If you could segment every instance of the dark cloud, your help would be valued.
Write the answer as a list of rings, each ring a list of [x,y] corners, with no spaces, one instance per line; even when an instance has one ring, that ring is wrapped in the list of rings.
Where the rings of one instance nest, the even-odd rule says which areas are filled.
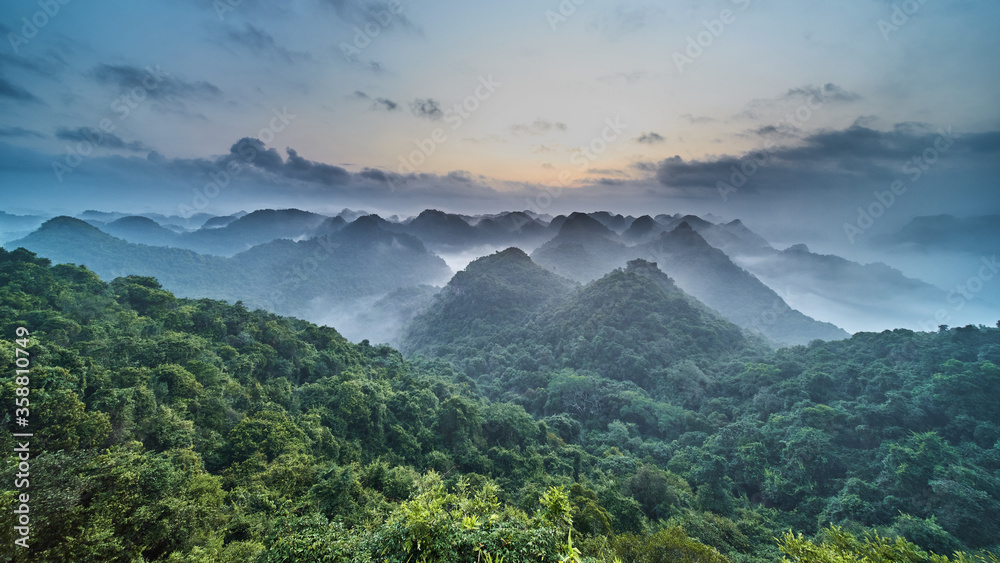
[[[827,83],[821,86],[807,85],[790,89],[783,94],[775,98],[763,98],[751,100],[737,117],[747,119],[755,119],[760,118],[762,112],[769,112],[796,104],[807,104],[811,107],[817,104],[846,104],[861,100],[862,96],[856,93],[850,92],[832,83]]]
[[[903,164],[933,148],[942,134],[955,140],[946,153],[947,159],[956,158],[973,153],[1000,153],[1000,132],[994,132],[960,135],[953,131],[933,128],[924,124],[903,123],[886,132],[858,125],[841,130],[824,130],[804,136],[797,145],[779,146],[739,155],[726,155],[710,160],[685,161],[679,156],[669,157],[658,164],[656,176],[660,183],[667,186],[716,190],[718,182],[727,180],[733,173],[733,167],[739,168],[753,161],[760,163],[759,169],[767,173],[769,188],[803,190],[845,185],[853,181],[881,181],[900,177]]]
[[[283,46],[279,45],[273,36],[262,29],[247,22],[243,30],[232,29],[228,30],[227,36],[230,41],[247,49],[259,56],[272,57],[290,64],[310,59],[310,54],[291,51]]]
[[[14,56],[3,53],[0,53],[0,63],[4,66],[24,70],[38,75],[50,77],[58,71],[68,66],[65,60],[56,53],[49,51],[41,55],[26,56],[22,55]]]
[[[234,162],[242,167],[246,166],[271,176],[271,181],[282,181],[291,180],[326,186],[342,186],[350,181],[351,174],[342,167],[311,161],[302,157],[293,148],[286,148],[287,158],[283,158],[276,149],[268,147],[259,139],[247,137],[241,139],[233,144],[228,155],[221,157],[215,165],[220,168],[224,168]]]
[[[321,3],[332,8],[338,17],[342,20],[353,25],[361,25],[372,22],[379,25],[380,29],[393,27],[397,25],[401,27],[415,29],[415,27],[404,13],[391,13],[385,1],[380,2],[368,0],[321,0]],[[402,5],[405,12],[406,1]]]
[[[699,124],[710,123],[716,121],[716,120],[710,117],[704,116],[695,116],[689,113],[681,114],[680,117],[684,119],[693,124]]]
[[[245,137],[239,140],[231,146],[229,155],[223,158],[227,161],[233,160],[252,165],[263,170],[276,171],[280,171],[284,163],[283,159],[276,149],[267,147],[262,141],[256,138]]]
[[[365,168],[357,175],[362,178],[379,182],[388,182],[389,174],[381,170],[370,168]]]
[[[553,122],[542,118],[538,118],[530,124],[516,124],[510,127],[512,133],[517,134],[543,135],[553,131],[564,132],[568,129],[566,124],[561,122]]]
[[[807,99],[814,98],[822,103],[839,102],[853,102],[862,99],[862,96],[856,93],[850,92],[837,85],[830,83],[819,87],[810,85],[791,89],[782,97],[785,99],[794,99],[798,98]]]
[[[754,128],[738,135],[739,137],[762,138],[766,138],[774,142],[778,142],[779,138],[782,142],[788,142],[793,139],[799,139],[805,134],[802,129],[796,127],[787,123],[781,122],[774,125],[767,125]]]
[[[378,109],[388,111],[392,111],[398,108],[398,104],[397,103],[387,98],[379,97],[373,98],[364,92],[359,90],[354,92],[354,97],[366,100],[370,100],[372,109]]]
[[[145,89],[147,98],[156,100],[173,101],[181,99],[196,99],[201,100],[216,99],[222,96],[222,91],[216,86],[206,81],[188,82],[174,77],[167,71],[158,66],[148,66],[144,68],[126,65],[114,65],[102,64],[94,69],[93,76],[99,83],[114,87],[122,94],[137,88]]]
[[[125,150],[136,152],[146,152],[150,149],[138,141],[126,142],[117,135],[105,131],[90,127],[79,127],[75,129],[70,129],[62,127],[56,130],[56,138],[63,140],[75,142],[88,142],[105,148]]]
[[[6,137],[10,138],[21,137],[26,137],[45,138],[45,135],[37,131],[23,128],[21,127],[2,127],[0,130],[0,137]]]
[[[443,118],[443,112],[438,101],[429,98],[427,99],[417,99],[410,103],[410,108],[414,115],[433,120],[439,120]]]
[[[628,175],[625,171],[617,169],[605,168],[591,168],[587,170],[588,175],[589,174],[607,176],[626,176]]]
[[[288,157],[284,165],[284,170],[287,176],[300,180],[306,181],[328,186],[334,186],[348,184],[351,174],[342,167],[311,161],[299,156],[297,152],[291,148],[286,149]]]
[[[42,103],[40,99],[23,88],[9,81],[5,77],[0,77],[0,98],[5,98],[17,101],[25,102]]]
[[[648,20],[662,11],[662,9],[654,6],[637,6],[627,7],[620,4],[610,11],[600,16],[593,26],[611,40],[617,40],[624,36],[635,32],[645,27]]]
[[[635,138],[635,141],[642,144],[656,144],[665,141],[664,137],[659,134],[655,132],[649,132],[647,133],[642,133],[639,137]]]
[[[380,98],[382,97],[374,99],[374,106],[378,108],[384,109],[387,111],[391,111],[395,110],[399,105],[395,102],[386,98]]]
[[[446,177],[452,180],[465,183],[471,183],[473,180],[472,174],[470,172],[462,170],[456,170],[448,173]]]

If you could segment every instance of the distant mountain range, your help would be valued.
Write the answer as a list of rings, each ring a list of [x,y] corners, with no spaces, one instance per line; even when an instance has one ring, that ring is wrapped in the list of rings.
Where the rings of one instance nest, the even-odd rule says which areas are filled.
[[[992,255],[1000,248],[1000,215],[959,218],[949,215],[916,217],[896,232],[872,237],[872,244],[880,247],[913,252],[945,251]]]
[[[374,217],[364,216],[331,234],[297,242],[286,239],[273,240],[231,257],[199,254],[191,250],[131,243],[110,235],[79,219],[64,217],[52,218],[30,235],[7,244],[12,248],[24,247],[54,261],[85,265],[105,279],[128,275],[154,276],[167,288],[180,296],[218,298],[232,301],[241,300],[250,307],[259,307],[283,314],[315,316],[317,308],[368,297],[378,297],[397,289],[425,283],[443,283],[451,273],[442,259],[427,251],[419,240],[404,234],[384,230]]]
[[[666,273],[675,279],[679,287],[705,303],[739,326],[758,331],[774,341],[786,344],[803,344],[815,339],[832,340],[849,337],[848,333],[828,323],[819,322],[791,309],[777,294],[752,275],[733,263],[725,253],[711,245],[684,219],[669,230],[670,221],[665,225],[647,217],[638,226],[634,222],[625,233],[632,232],[632,238],[649,242],[627,247],[620,237],[600,222],[586,214],[574,213],[564,221],[557,235],[534,252],[531,257],[543,266],[572,279],[583,282],[594,280],[610,270],[624,265],[629,259],[642,258],[657,262]],[[728,235],[727,230],[698,219],[699,224],[707,231]]]
[[[266,209],[217,217],[204,214],[188,218],[89,211],[75,218],[20,216],[0,212],[0,232],[9,233],[5,248],[22,246],[58,262],[85,264],[106,279],[131,274],[157,277],[166,288],[182,296],[220,298],[344,327],[345,335],[395,342],[409,321],[431,303],[435,290],[454,274],[440,257],[489,254],[494,249],[513,247],[532,265],[507,260],[506,266],[539,270],[573,285],[593,282],[639,258],[653,265],[690,298],[698,300],[730,322],[779,344],[803,344],[815,339],[830,340],[848,337],[848,333],[823,319],[855,326],[916,327],[945,302],[947,292],[879,263],[864,265],[835,256],[813,254],[803,244],[779,251],[738,220],[726,222],[691,215],[621,216],[602,211],[550,217],[522,211],[472,216],[429,209],[409,219],[385,218],[350,209],[333,216],[294,209]],[[988,243],[997,232],[995,217],[968,222],[945,216],[918,219],[895,235],[874,242],[912,248],[966,248],[959,243],[976,233]],[[448,291],[461,290],[464,272],[457,272]],[[537,272],[524,279],[547,288]],[[517,302],[508,295],[503,303],[513,311]]]

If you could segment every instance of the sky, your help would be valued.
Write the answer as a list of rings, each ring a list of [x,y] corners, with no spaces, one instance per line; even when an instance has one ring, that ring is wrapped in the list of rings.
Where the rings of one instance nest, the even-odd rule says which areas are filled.
[[[637,2],[591,0],[476,2],[417,0],[150,0],[144,2],[45,0],[4,4],[0,18],[0,208],[10,213],[75,214],[87,209],[182,214],[294,207],[332,213],[347,207],[403,216],[428,208],[467,213],[525,210],[551,214],[602,209],[628,214],[693,213],[739,218],[779,245],[803,242],[848,254],[875,232],[897,229],[915,216],[947,213],[959,216],[1000,213],[1000,126],[999,3],[991,0],[720,0]]]

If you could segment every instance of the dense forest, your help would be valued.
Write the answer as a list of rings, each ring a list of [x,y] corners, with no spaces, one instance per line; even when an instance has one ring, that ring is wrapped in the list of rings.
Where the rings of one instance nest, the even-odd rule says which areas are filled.
[[[387,346],[349,343],[335,329],[211,299],[178,299],[151,277],[125,276],[106,282],[82,266],[59,265],[23,249],[0,252],[0,400],[6,407],[0,449],[15,450],[16,347],[30,353],[31,468],[29,549],[16,554],[26,561],[319,561],[384,562],[455,561],[728,562],[801,561],[998,561],[1000,527],[1000,325],[856,334],[851,339],[772,350],[761,337],[741,330],[683,292],[651,262],[635,261],[584,286],[557,277],[513,249],[476,261],[414,318],[403,339],[406,356]],[[0,526],[2,556],[15,553],[13,523]],[[0,495],[8,508],[23,491],[5,478]],[[17,459],[3,455],[4,475],[17,473]]]

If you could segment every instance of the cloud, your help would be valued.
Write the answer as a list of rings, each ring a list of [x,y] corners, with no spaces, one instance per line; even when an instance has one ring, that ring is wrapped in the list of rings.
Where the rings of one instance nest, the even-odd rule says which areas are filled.
[[[624,36],[635,32],[645,27],[648,20],[662,11],[659,7],[647,6],[626,7],[620,4],[611,11],[599,17],[593,26],[611,40],[617,40]]]
[[[610,176],[629,176],[626,172],[622,170],[609,168],[590,168],[585,171],[589,174],[597,175]]]
[[[23,88],[9,81],[5,77],[0,77],[0,98],[6,98],[17,101],[25,102],[42,103],[40,99]]]
[[[366,100],[370,100],[372,109],[379,109],[391,112],[397,108],[398,104],[390,99],[381,97],[373,98],[364,92],[357,89],[354,93],[354,97]]]
[[[807,85],[790,89],[783,94],[775,98],[762,98],[751,100],[737,117],[748,119],[756,119],[761,117],[761,112],[772,111],[790,104],[807,103],[811,106],[815,104],[848,104],[863,99],[860,94],[850,92],[832,83],[827,83],[821,86]]]
[[[560,152],[562,147],[558,145],[532,144],[534,145],[529,146],[529,150],[534,154],[543,154],[556,153]]]
[[[105,131],[90,127],[79,127],[75,129],[71,129],[60,127],[56,132],[56,138],[63,140],[75,142],[88,142],[105,148],[126,150],[136,152],[146,152],[151,150],[139,141],[126,142],[116,135]]]
[[[374,106],[378,108],[384,109],[387,111],[392,111],[399,107],[397,103],[389,99],[379,97],[374,100]]]
[[[27,129],[20,127],[0,127],[0,137],[6,137],[10,138],[21,137],[26,137],[45,138],[45,135],[37,131]]]
[[[284,165],[284,171],[288,177],[328,186],[343,185],[347,184],[351,176],[347,170],[341,167],[312,161],[300,157],[294,149],[288,147],[286,150],[288,157]]]
[[[311,57],[308,53],[294,52],[278,44],[273,36],[262,29],[247,22],[243,30],[229,29],[227,33],[228,39],[232,42],[246,48],[258,56],[272,57],[290,64],[310,59]]]
[[[220,164],[224,165],[231,161],[242,161],[241,164],[248,163],[261,170],[279,171],[283,165],[283,160],[276,149],[267,147],[263,142],[255,138],[246,137],[239,140],[231,146],[229,154],[225,156]]]
[[[116,88],[121,95],[140,89],[145,92],[145,97],[161,103],[155,107],[163,111],[187,114],[183,100],[216,100],[222,96],[222,91],[216,86],[206,81],[188,82],[172,76],[170,72],[164,71],[159,65],[142,68],[126,65],[116,65],[100,64],[91,73],[98,83]]]
[[[834,187],[846,188],[861,182],[880,182],[906,177],[902,169],[905,163],[935,147],[942,133],[957,138],[945,153],[939,154],[943,166],[946,159],[958,159],[974,154],[1000,154],[1000,131],[962,135],[922,124],[902,123],[887,131],[876,130],[856,124],[841,130],[825,130],[805,135],[796,145],[782,146],[740,155],[725,155],[708,160],[684,160],[678,156],[667,158],[658,164],[655,177],[663,186],[716,190],[718,182],[728,180],[736,168],[755,162],[756,166],[768,179],[747,188],[752,191],[762,184],[773,190],[817,190]]]
[[[0,62],[3,66],[7,66],[27,71],[37,75],[49,77],[68,67],[68,63],[55,51],[50,50],[38,55],[29,56],[25,55],[12,56],[4,53],[0,53]]]
[[[553,131],[564,132],[568,129],[566,124],[561,122],[554,122],[546,120],[542,118],[539,118],[530,124],[516,124],[510,127],[512,133],[516,134],[543,135]]]
[[[404,28],[417,29],[401,10],[395,10],[396,13],[389,11],[388,3],[366,0],[321,0],[322,4],[331,7],[340,19],[352,25],[363,25],[370,22],[374,22],[382,28],[387,28],[397,25]],[[406,3],[402,3],[404,10]]]
[[[410,108],[414,115],[432,120],[440,120],[443,116],[439,101],[429,98],[427,99],[417,99],[410,103]]]
[[[840,102],[844,103],[857,101],[862,99],[862,96],[856,93],[850,92],[832,83],[828,83],[820,87],[810,85],[791,89],[781,98],[786,99],[794,99],[799,98],[806,99],[815,98],[822,103]]]
[[[665,141],[664,137],[659,134],[655,132],[642,133],[639,137],[634,139],[637,143],[646,144],[657,144]]]
[[[447,178],[457,181],[465,183],[471,183],[473,180],[472,174],[470,172],[463,170],[456,170],[448,173]]]
[[[715,119],[710,117],[704,116],[695,116],[690,113],[686,113],[678,116],[686,120],[692,124],[703,124],[717,121]]]

